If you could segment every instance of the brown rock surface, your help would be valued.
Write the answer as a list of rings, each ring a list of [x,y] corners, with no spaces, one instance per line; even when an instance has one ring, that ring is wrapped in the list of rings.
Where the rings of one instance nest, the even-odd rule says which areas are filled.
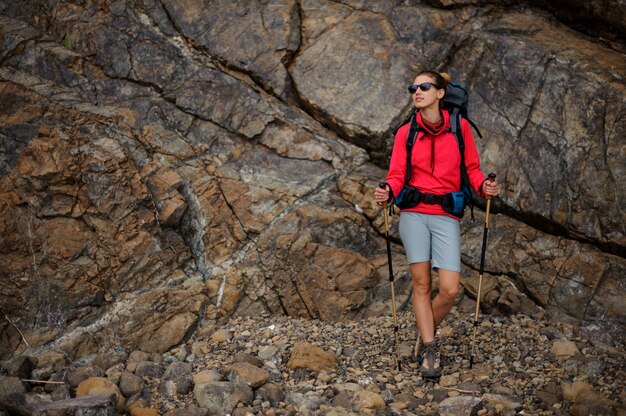
[[[324,371],[329,371],[337,368],[337,364],[338,358],[332,353],[328,352],[317,346],[309,343],[302,342],[295,345],[287,364],[288,369],[295,369],[302,368],[317,372]]]
[[[117,386],[106,378],[100,377],[90,377],[79,384],[76,390],[76,397],[78,398],[89,395],[93,396],[104,395],[102,396],[115,395],[116,397],[116,404],[118,412],[120,412],[124,409],[125,399]]]
[[[270,375],[263,369],[248,363],[242,362],[236,363],[229,366],[224,370],[228,372],[228,380],[235,383],[243,383],[248,385],[253,388],[259,387],[267,382]]]
[[[497,279],[486,305],[506,313],[519,312],[570,322],[610,344],[625,333],[626,230],[624,160],[626,65],[619,38],[605,32],[622,33],[624,8],[595,0],[569,9],[561,24],[530,1],[510,8],[508,1],[354,2],[281,0],[271,5],[187,0],[124,2],[0,2],[0,336],[0,360],[30,348],[38,359],[52,351],[71,361],[119,346],[161,353],[187,340],[204,321],[219,316],[254,315],[265,312],[334,321],[385,313],[380,304],[389,298],[381,209],[372,201],[372,190],[384,176],[394,130],[411,106],[405,88],[418,68],[443,68],[470,89],[472,116],[486,138],[477,140],[484,171],[496,171],[503,188],[489,241],[487,276]],[[463,221],[463,274],[472,275],[478,269],[482,224]],[[407,297],[407,268],[397,236],[397,216],[393,218],[393,252],[399,295]],[[592,18],[584,33],[606,33],[599,41],[575,30],[585,12]],[[553,13],[561,2],[546,7]]]

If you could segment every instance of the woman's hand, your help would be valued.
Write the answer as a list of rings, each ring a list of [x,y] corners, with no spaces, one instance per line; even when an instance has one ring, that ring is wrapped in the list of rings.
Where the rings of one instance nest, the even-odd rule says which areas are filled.
[[[382,204],[388,201],[389,199],[389,187],[387,184],[384,190],[382,187],[376,187],[374,191],[374,195],[375,199],[378,204]]]
[[[498,196],[500,190],[499,185],[495,179],[492,181],[490,180],[486,180],[483,184],[483,193],[485,197],[490,199]]]

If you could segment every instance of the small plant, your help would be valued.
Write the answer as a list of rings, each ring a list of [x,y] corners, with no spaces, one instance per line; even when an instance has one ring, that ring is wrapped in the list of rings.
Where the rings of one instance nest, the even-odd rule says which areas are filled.
[[[76,39],[68,34],[65,34],[62,40],[62,45],[67,49],[71,50],[75,50],[76,44]]]

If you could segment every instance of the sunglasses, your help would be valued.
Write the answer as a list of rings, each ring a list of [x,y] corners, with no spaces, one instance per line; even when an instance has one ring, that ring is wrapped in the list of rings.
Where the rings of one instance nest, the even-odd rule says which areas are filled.
[[[413,84],[408,86],[408,91],[412,94],[416,93],[418,89],[418,88],[422,91],[426,91],[430,90],[431,86],[433,86],[438,89],[440,89],[440,88],[437,84],[430,82],[424,82],[426,83],[417,84]]]

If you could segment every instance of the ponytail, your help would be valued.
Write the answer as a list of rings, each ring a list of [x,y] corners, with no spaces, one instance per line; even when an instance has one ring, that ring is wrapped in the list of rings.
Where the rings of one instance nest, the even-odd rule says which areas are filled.
[[[451,77],[448,73],[444,72],[441,72],[440,75],[443,81],[442,86],[443,87],[444,87],[452,81]]]

